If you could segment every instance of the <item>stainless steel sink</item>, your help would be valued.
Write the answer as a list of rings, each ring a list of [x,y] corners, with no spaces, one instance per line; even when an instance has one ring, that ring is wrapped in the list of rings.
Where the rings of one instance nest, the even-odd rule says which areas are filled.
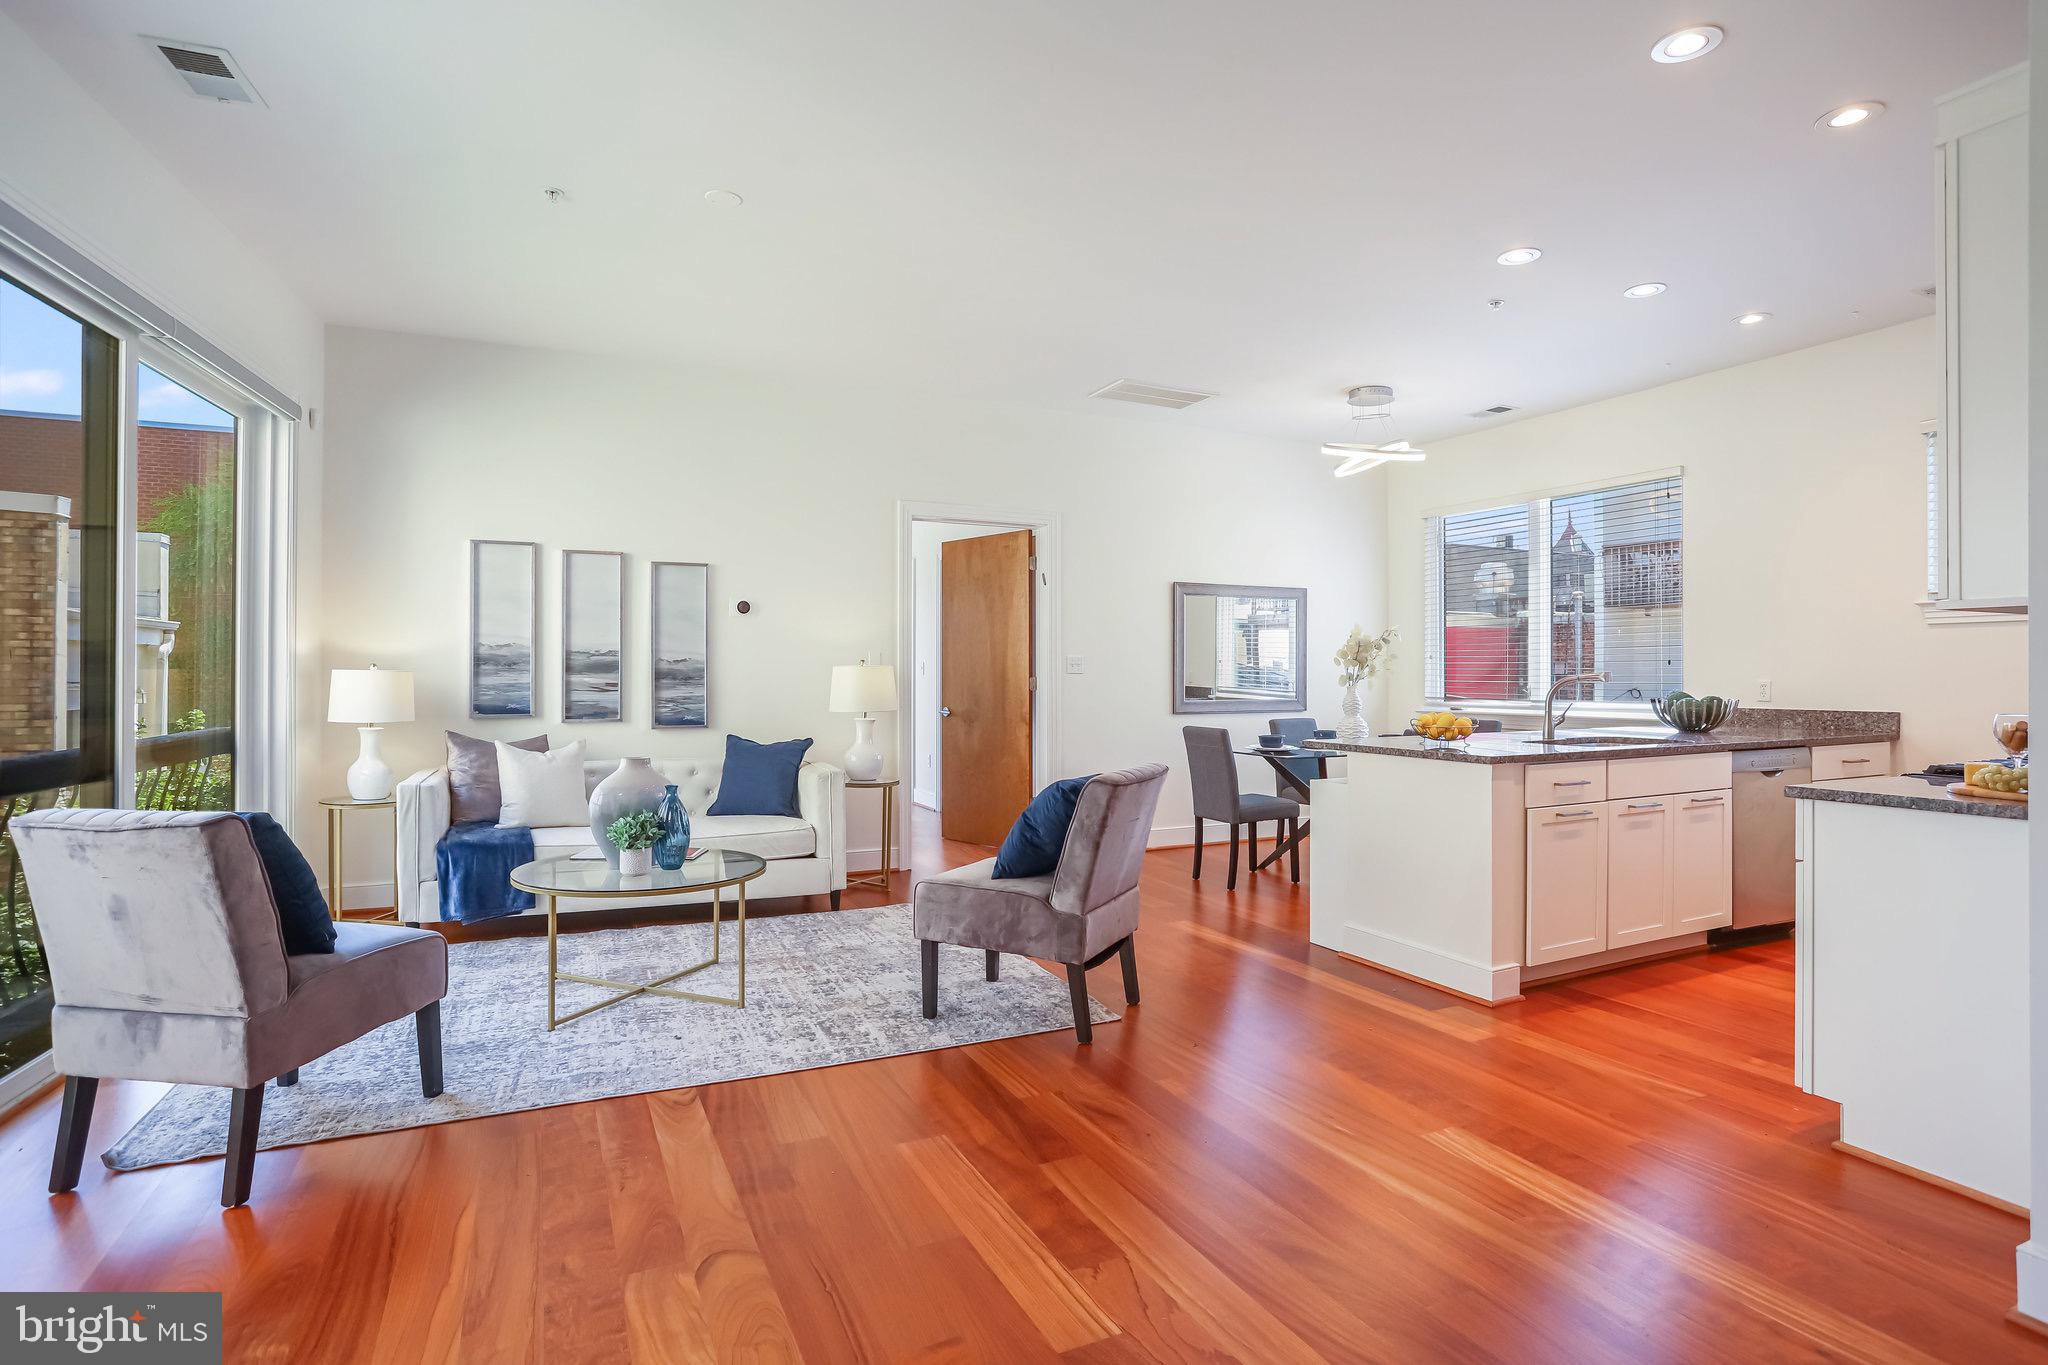
[[[1573,735],[1571,736],[1559,736],[1548,742],[1560,745],[1580,745],[1591,746],[1614,745],[1643,746],[1660,742],[1656,737],[1609,735]]]

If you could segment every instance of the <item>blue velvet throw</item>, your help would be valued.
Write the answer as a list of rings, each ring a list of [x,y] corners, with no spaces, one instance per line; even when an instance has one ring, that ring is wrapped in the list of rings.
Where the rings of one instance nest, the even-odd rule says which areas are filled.
[[[436,845],[436,866],[441,917],[465,924],[518,913],[535,905],[534,895],[513,889],[509,877],[515,868],[536,858],[531,829],[524,827],[501,827],[487,820],[452,825]]]

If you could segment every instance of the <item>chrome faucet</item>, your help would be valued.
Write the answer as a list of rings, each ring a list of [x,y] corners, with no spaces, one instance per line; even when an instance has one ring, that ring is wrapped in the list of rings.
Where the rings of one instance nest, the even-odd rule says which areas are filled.
[[[1609,682],[1610,674],[1604,671],[1576,674],[1561,678],[1552,683],[1546,695],[1544,706],[1545,722],[1543,732],[1543,741],[1549,743],[1555,741],[1557,724],[1566,718],[1575,702],[1567,702],[1563,713],[1553,717],[1553,707],[1558,693],[1567,686],[1587,682]]]

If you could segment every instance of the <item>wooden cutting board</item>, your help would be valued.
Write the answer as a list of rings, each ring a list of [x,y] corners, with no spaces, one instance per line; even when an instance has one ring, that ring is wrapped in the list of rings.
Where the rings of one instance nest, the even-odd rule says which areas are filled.
[[[1982,799],[2025,802],[2029,799],[2025,792],[2008,793],[1996,791],[1989,788],[1970,786],[1962,782],[1949,785],[1948,790],[1951,795],[1966,799]]]

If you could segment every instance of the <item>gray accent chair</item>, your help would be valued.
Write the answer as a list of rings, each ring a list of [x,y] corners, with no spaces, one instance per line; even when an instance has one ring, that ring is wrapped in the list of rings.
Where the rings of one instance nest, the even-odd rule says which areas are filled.
[[[383,1024],[415,1016],[423,1095],[442,1093],[439,1004],[447,989],[447,948],[437,932],[343,921],[334,953],[287,956],[271,887],[247,825],[230,813],[47,809],[19,817],[9,826],[34,902],[53,981],[52,1043],[55,1065],[66,1081],[49,1189],[62,1194],[78,1185],[98,1080],[106,1077],[228,1087],[233,1094],[221,1204],[230,1208],[248,1201],[265,1083],[296,1084],[300,1067]]]
[[[998,980],[1000,953],[1013,953],[1065,964],[1078,1042],[1093,1041],[1085,972],[1115,955],[1120,956],[1127,1003],[1140,1002],[1133,936],[1139,926],[1139,882],[1155,809],[1169,769],[1157,764],[1099,774],[1083,785],[1056,870],[1049,876],[995,879],[993,857],[919,881],[913,893],[913,923],[921,954],[923,1017],[937,1017],[937,953],[941,943],[984,949],[986,980]]]
[[[1285,797],[1240,792],[1236,759],[1227,729],[1187,725],[1184,730],[1193,794],[1194,821],[1193,880],[1201,879],[1205,820],[1218,820],[1230,825],[1230,858],[1225,889],[1234,891],[1237,882],[1240,830],[1246,832],[1251,870],[1258,871],[1258,822],[1270,819],[1276,823],[1276,837],[1290,837],[1298,826],[1301,804]],[[1299,882],[1299,847],[1297,842],[1290,855],[1293,881]]]

